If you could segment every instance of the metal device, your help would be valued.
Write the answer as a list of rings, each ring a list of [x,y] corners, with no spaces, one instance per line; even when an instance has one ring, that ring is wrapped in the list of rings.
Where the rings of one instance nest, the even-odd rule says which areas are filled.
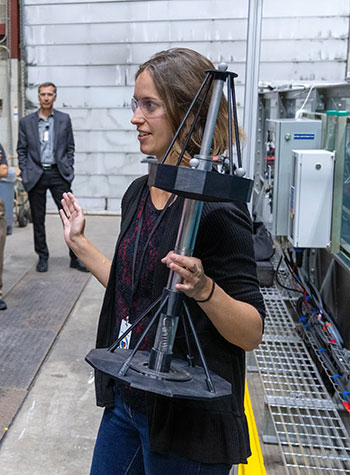
[[[150,162],[150,171],[148,184],[184,197],[184,204],[176,241],[175,252],[181,255],[192,256],[204,201],[250,201],[253,181],[243,177],[245,173],[241,165],[241,156],[234,84],[235,73],[227,71],[227,65],[221,64],[218,69],[208,71],[204,80],[161,162],[157,164]],[[171,397],[207,399],[219,398],[231,394],[231,384],[208,369],[202,349],[191,318],[184,294],[176,290],[176,284],[181,282],[181,278],[170,270],[167,286],[160,297],[107,349],[95,349],[90,351],[86,358],[87,362],[97,369],[117,380],[125,381],[133,387]],[[229,174],[219,173],[212,169],[215,162],[209,155],[216,122],[225,82],[227,83],[228,108],[229,164]],[[198,120],[200,111],[212,87],[211,98],[201,145],[200,154],[192,158],[189,168],[180,166],[187,145]],[[192,109],[198,100],[199,108],[190,127],[176,166],[165,164],[166,160],[179,134],[189,117],[193,118]],[[132,350],[118,349],[119,343],[147,316],[159,305],[158,309],[150,320],[144,332]],[[174,360],[172,350],[180,317],[183,319],[189,361]],[[150,353],[137,350],[157,318],[159,319],[154,345]],[[189,325],[199,354],[202,367],[195,367],[189,342],[190,336],[187,330]],[[234,131],[238,166],[233,165],[233,131]]]
[[[324,248],[329,246],[331,233],[332,202],[333,192],[334,152],[325,150],[295,150],[292,154],[293,165],[292,182],[290,188],[290,201],[289,224],[288,238],[294,247],[303,248]]]
[[[264,190],[268,192],[271,206],[272,222],[270,230],[274,236],[288,236],[289,199],[289,193],[293,168],[292,154],[292,150],[301,149],[316,149],[321,147],[321,121],[317,120],[301,119],[284,119],[272,120],[268,119],[266,122],[266,144],[265,167],[265,180],[266,184]]]

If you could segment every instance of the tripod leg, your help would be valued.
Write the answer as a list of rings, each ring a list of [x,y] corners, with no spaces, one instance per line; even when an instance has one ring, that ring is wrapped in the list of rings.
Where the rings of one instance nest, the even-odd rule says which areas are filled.
[[[186,343],[187,351],[187,355],[186,355],[190,366],[193,367],[195,367],[194,358],[191,351],[191,347],[189,337],[186,321],[183,314],[182,315],[182,320],[184,331]]]
[[[118,346],[121,341],[142,321],[145,316],[152,311],[154,307],[158,304],[162,297],[161,295],[157,300],[153,302],[137,320],[128,328],[126,332],[125,332],[114,342],[112,344],[108,349],[108,351],[114,352],[114,351]]]
[[[228,125],[229,147],[229,172],[231,176],[233,173],[233,149],[232,142],[233,144],[232,137],[232,101],[231,86],[230,77],[227,83],[227,87],[228,109]]]
[[[130,355],[126,360],[120,369],[118,374],[123,377],[126,373],[134,356],[143,340],[158,316],[164,307],[168,300],[168,297],[166,297],[153,317],[147,326],[142,335],[136,344]]]
[[[161,161],[162,164],[164,164],[176,140],[187,120],[197,100],[205,85],[210,81],[210,86],[213,80],[213,79],[209,72],[207,72],[207,74],[194,98],[185,115],[174,136],[170,144]],[[181,147],[183,148],[183,152],[185,151],[185,147]],[[180,163],[178,161],[177,165]]]
[[[204,103],[208,95],[213,80],[212,76],[209,80],[208,84],[200,103],[198,107],[198,110],[194,119],[192,123],[189,131],[186,137],[186,139],[181,152],[178,159],[176,166],[179,166],[182,161],[182,159],[186,150],[194,129],[198,121],[199,116]],[[199,96],[200,93],[202,89],[202,87],[192,103],[192,106]],[[190,112],[192,108],[191,106],[190,108],[188,112]],[[204,88],[204,84],[203,82],[203,86]],[[187,119],[189,113],[186,118]]]
[[[232,105],[234,122],[235,136],[235,140],[237,155],[237,163],[239,168],[243,167],[242,166],[241,152],[240,145],[239,131],[237,114],[236,101],[234,82],[233,76],[229,76],[229,83],[231,90],[232,98]],[[228,100],[231,100],[231,98],[228,98]]]
[[[188,307],[184,301],[183,303],[185,311],[187,317],[194,337],[195,341],[200,357],[206,377],[206,381],[208,388],[210,392],[214,393],[216,392],[210,375],[209,372],[203,352],[201,348],[200,343],[193,324],[188,308]]]

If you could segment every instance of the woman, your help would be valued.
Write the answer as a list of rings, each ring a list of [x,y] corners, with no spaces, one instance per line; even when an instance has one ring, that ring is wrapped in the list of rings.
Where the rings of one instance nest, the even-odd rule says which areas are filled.
[[[183,278],[176,288],[187,296],[188,304],[209,368],[232,383],[232,395],[216,401],[177,400],[132,389],[98,372],[96,376],[97,405],[106,407],[96,442],[91,471],[92,475],[125,474],[146,475],[182,474],[228,474],[232,464],[244,463],[250,454],[248,430],[243,407],[245,367],[245,352],[253,349],[261,342],[264,308],[257,281],[249,215],[245,204],[205,203],[203,210],[193,257],[176,255],[171,251],[174,247],[184,199],[147,185],[147,177],[141,177],[133,182],[123,197],[121,229],[113,261],[109,260],[84,237],[84,217],[81,207],[72,194],[64,194],[62,215],[66,242],[88,268],[107,289],[99,321],[97,347],[106,347],[158,297],[166,285],[170,268]],[[172,49],[157,54],[141,66],[137,72],[132,107],[132,124],[136,126],[141,152],[161,160],[208,69],[213,69],[213,64],[200,54],[188,49]],[[227,102],[223,97],[213,140],[211,153],[218,154],[227,149]],[[186,166],[189,157],[199,152],[209,101],[208,99],[182,165]],[[174,345],[174,357],[186,358],[186,346],[183,331],[179,326]],[[180,136],[170,156],[170,162],[175,164],[184,138]],[[142,349],[151,350],[154,333],[144,339]],[[138,339],[142,329],[138,327],[131,333],[130,348]]]

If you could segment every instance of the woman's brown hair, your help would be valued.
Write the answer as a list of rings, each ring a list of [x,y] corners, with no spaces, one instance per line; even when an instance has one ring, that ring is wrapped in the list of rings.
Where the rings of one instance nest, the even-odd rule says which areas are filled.
[[[183,48],[175,48],[157,53],[146,62],[140,66],[136,74],[136,78],[146,70],[150,73],[160,97],[165,104],[166,109],[174,134],[178,128],[201,85],[206,75],[206,71],[214,68],[213,63],[205,57],[194,50]],[[223,153],[228,147],[228,104],[223,94],[218,115],[211,148],[211,155],[217,155]],[[187,148],[187,152],[185,162],[195,154],[199,153],[211,96],[210,92],[201,111],[197,124]],[[178,155],[181,149],[189,127],[189,124],[180,135],[174,148],[174,152]],[[194,118],[197,112],[199,101],[192,110]]]

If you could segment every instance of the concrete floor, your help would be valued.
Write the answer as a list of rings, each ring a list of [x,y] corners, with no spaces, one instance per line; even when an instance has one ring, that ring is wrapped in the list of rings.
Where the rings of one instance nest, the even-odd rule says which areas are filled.
[[[62,330],[35,380],[29,393],[4,439],[0,451],[0,475],[46,475],[51,474],[84,475],[88,474],[93,446],[102,410],[95,406],[92,368],[84,361],[84,356],[94,345],[97,321],[104,291],[103,287],[91,276],[89,282],[80,296],[66,324]],[[32,225],[22,228],[13,227],[13,234],[7,237],[5,252],[4,279],[4,294],[9,291],[30,267],[36,264],[37,259],[33,250]],[[88,216],[86,235],[108,256],[112,255],[119,228],[119,218],[108,216]],[[67,268],[69,263],[68,251],[62,237],[62,226],[58,216],[47,215],[47,239],[51,257],[67,256]]]
[[[105,289],[91,276],[87,285],[77,301],[75,306],[39,372],[28,394],[3,440],[0,452],[0,475],[88,475],[94,442],[102,411],[95,406],[92,368],[84,361],[85,354],[94,346],[97,320]],[[13,234],[7,237],[5,252],[4,283],[5,296],[18,281],[37,261],[33,248],[32,225],[30,224],[23,228],[13,227]],[[114,216],[91,216],[87,217],[86,235],[108,256],[112,256],[116,239],[119,229],[119,218]],[[62,226],[58,216],[47,215],[47,238],[51,257],[67,256],[67,267],[69,263],[68,252],[62,237]],[[264,404],[262,390],[258,374],[248,373],[247,378],[259,435],[262,433]],[[279,475],[284,473],[279,447],[261,445],[268,475]]]

